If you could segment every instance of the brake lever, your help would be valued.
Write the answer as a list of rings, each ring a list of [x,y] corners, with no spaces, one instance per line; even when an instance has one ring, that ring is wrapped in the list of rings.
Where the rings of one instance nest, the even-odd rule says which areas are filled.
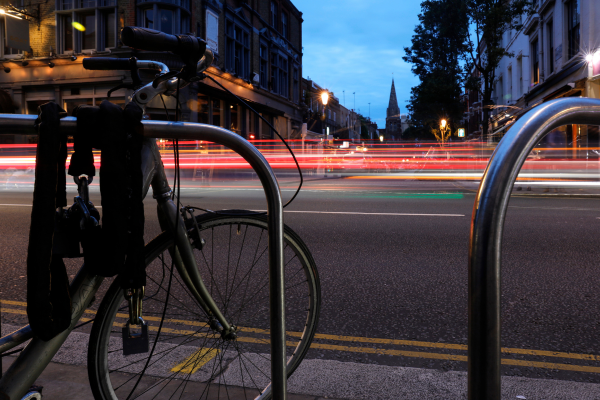
[[[160,75],[154,79],[152,83],[152,87],[156,89],[161,82],[167,81],[173,78],[178,76],[180,73],[179,71],[171,71],[167,73],[166,74]]]
[[[107,93],[107,98],[110,98],[112,93],[120,89],[126,89],[137,90],[141,85],[130,84],[122,83],[110,89]]]

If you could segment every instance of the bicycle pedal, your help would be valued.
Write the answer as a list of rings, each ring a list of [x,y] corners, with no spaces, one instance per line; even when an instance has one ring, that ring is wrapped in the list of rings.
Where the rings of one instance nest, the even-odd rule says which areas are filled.
[[[29,392],[20,400],[41,400],[42,398],[42,392],[41,394],[43,387],[41,386],[37,386],[33,385],[35,386],[30,387]]]

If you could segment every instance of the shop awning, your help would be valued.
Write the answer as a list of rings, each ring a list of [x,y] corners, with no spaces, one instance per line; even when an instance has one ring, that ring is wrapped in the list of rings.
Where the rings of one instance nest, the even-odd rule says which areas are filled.
[[[575,88],[575,84],[574,83],[570,83],[560,88],[546,96],[543,99],[544,102],[560,97],[569,97],[578,94],[582,92],[582,89],[578,88]]]

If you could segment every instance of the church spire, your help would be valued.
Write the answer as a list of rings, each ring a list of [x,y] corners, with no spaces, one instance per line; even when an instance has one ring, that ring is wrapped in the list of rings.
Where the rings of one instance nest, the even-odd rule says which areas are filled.
[[[398,118],[400,117],[400,112],[397,100],[394,79],[392,79],[391,93],[390,94],[389,105],[387,109],[387,118],[393,117]]]

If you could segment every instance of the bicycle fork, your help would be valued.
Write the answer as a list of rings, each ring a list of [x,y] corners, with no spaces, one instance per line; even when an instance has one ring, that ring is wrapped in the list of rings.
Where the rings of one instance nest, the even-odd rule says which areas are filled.
[[[209,319],[209,324],[211,328],[219,332],[224,339],[228,340],[232,340],[236,338],[236,327],[230,324],[223,315],[207,289],[200,275],[199,271],[184,221],[175,203],[167,196],[158,198],[158,212],[159,222],[162,229],[172,233],[175,239],[175,245],[169,249],[169,253],[178,272],[192,294],[207,314]]]

